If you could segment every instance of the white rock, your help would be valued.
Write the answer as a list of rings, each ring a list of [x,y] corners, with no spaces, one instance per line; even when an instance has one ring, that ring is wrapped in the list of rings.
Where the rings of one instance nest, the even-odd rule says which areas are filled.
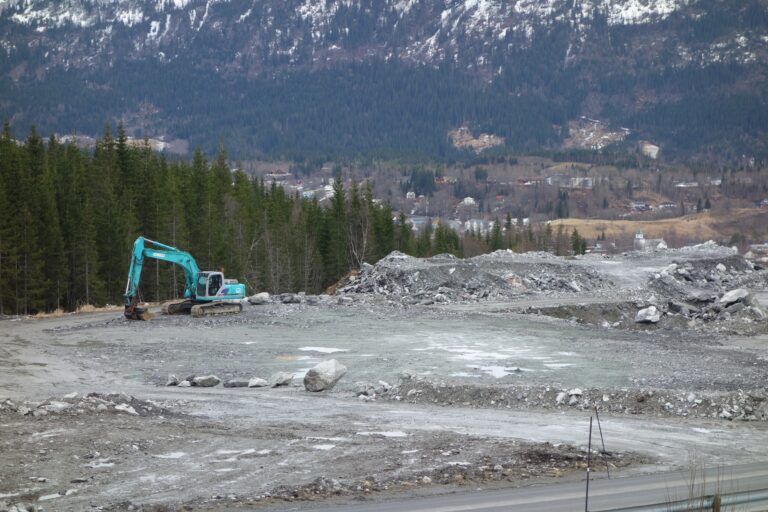
[[[569,391],[568,390],[568,395],[571,396],[581,396],[583,393],[581,389],[579,388],[574,388]]]
[[[266,292],[262,292],[254,295],[248,298],[248,302],[253,305],[261,305],[266,304],[270,302],[270,294]]]
[[[64,399],[73,399],[77,397],[78,395],[78,393],[76,392],[72,392],[63,396]]]
[[[661,314],[659,310],[654,306],[648,306],[650,307],[639,310],[635,318],[635,323],[656,323],[660,320]]]
[[[269,385],[269,384],[266,379],[255,377],[251,378],[248,382],[248,387],[252,388],[261,387],[265,387]]]
[[[716,265],[716,270],[721,273],[725,273],[727,269],[724,264],[720,263],[718,263],[717,267]]]
[[[186,380],[182,380],[178,385],[178,387],[190,387],[191,385],[190,381]]]
[[[741,301],[746,302],[746,300],[750,295],[747,290],[742,288],[738,288],[725,293],[719,300],[719,304],[724,305],[728,305],[737,302]]]
[[[304,386],[307,391],[317,392],[332,389],[341,377],[347,372],[347,368],[336,360],[332,359],[320,363],[308,371],[304,378]]]
[[[559,392],[556,397],[556,404],[558,405],[562,404],[565,400],[567,396],[568,395],[564,392]]]
[[[689,393],[687,397],[687,400],[690,404],[691,403],[695,402],[696,398],[696,395],[693,393]]]
[[[170,374],[167,379],[166,386],[175,386],[179,385],[179,381],[175,374]]]
[[[133,407],[127,404],[118,404],[115,406],[115,410],[118,411],[127,413],[131,415],[138,415],[138,414]]]

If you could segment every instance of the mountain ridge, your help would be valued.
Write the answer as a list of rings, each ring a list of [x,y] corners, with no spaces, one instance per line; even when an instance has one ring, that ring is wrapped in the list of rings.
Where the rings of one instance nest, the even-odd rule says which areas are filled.
[[[423,68],[427,70],[449,69],[466,84],[445,93],[475,95],[486,91],[500,106],[512,96],[547,105],[535,114],[534,124],[548,122],[556,126],[536,144],[509,138],[512,149],[559,146],[568,120],[583,114],[633,128],[639,135],[686,154],[749,150],[757,140],[756,154],[766,150],[759,134],[766,130],[766,64],[768,60],[768,5],[765,0],[732,3],[715,0],[516,0],[287,0],[158,0],[150,3],[133,0],[7,0],[0,3],[0,62],[7,93],[0,93],[0,112],[16,123],[36,122],[56,130],[79,128],[62,120],[56,111],[73,111],[77,104],[104,103],[103,110],[91,109],[98,120],[80,124],[91,133],[106,119],[121,119],[128,124],[143,110],[156,110],[165,121],[137,122],[131,129],[163,131],[177,137],[194,123],[175,102],[161,99],[178,89],[188,103],[208,103],[204,110],[223,109],[188,86],[161,85],[156,73],[175,73],[181,81],[205,82],[201,87],[226,93],[237,103],[243,90],[261,92],[280,76],[296,77],[302,82],[322,70],[336,72],[340,84],[361,65],[376,68],[379,62],[409,70]],[[457,112],[454,125],[435,123],[445,140],[449,131],[465,124],[500,136],[517,128],[475,112],[465,120]],[[686,121],[667,118],[695,116],[703,108],[707,134],[701,144],[679,140]],[[734,126],[745,113],[716,112],[718,103],[758,113],[745,129],[731,138],[716,125]],[[53,79],[85,83],[78,93],[87,99],[68,98]],[[247,139],[247,132],[271,131],[279,119],[267,116],[235,137]],[[135,85],[141,80],[139,66],[159,84],[156,92]],[[207,134],[212,139],[228,133],[223,116]],[[285,96],[271,98],[288,108],[301,91],[287,91]],[[38,107],[25,89],[46,98],[53,108]],[[247,100],[243,107],[264,112],[264,107]],[[462,104],[474,101],[468,96],[455,100],[461,109]],[[100,95],[99,90],[112,91],[112,102]],[[427,120],[441,117],[432,111],[423,113]],[[348,115],[365,116],[362,106]],[[270,153],[262,142],[255,152]],[[125,83],[116,83],[114,75],[121,75]],[[372,79],[366,70],[358,79]],[[224,114],[239,107],[223,107]],[[351,130],[352,120],[341,123]],[[381,89],[372,96],[389,94]],[[435,146],[427,153],[440,154]]]

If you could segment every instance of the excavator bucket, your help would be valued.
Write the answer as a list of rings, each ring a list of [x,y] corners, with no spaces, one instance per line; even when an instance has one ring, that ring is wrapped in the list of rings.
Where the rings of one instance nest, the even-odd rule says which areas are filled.
[[[150,320],[155,316],[146,308],[140,307],[137,301],[133,301],[130,305],[125,306],[124,315],[127,319],[132,320],[141,320],[146,321]]]

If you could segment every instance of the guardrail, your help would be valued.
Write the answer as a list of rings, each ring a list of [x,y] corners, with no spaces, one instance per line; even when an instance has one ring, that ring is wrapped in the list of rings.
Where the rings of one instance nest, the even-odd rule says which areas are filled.
[[[723,494],[718,494],[658,504],[620,508],[605,509],[598,511],[589,511],[592,512],[689,512],[693,511],[700,512],[719,512],[726,507],[738,505],[757,504],[762,502],[766,502],[766,508],[761,510],[768,510],[768,489],[757,490]]]

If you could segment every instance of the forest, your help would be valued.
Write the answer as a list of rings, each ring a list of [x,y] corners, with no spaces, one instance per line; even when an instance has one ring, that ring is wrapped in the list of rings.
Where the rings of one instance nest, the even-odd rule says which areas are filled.
[[[374,199],[370,182],[335,179],[333,195],[326,204],[286,193],[282,187],[249,177],[241,169],[230,170],[224,145],[210,162],[199,149],[190,161],[172,160],[150,149],[148,142],[138,146],[129,144],[124,128],[118,125],[115,137],[108,126],[92,152],[59,142],[53,136],[45,141],[33,127],[22,142],[16,141],[7,122],[0,137],[0,314],[28,314],[59,310],[75,310],[84,305],[121,305],[133,241],[140,235],[189,251],[202,269],[218,269],[246,284],[249,294],[258,291],[319,293],[351,270],[375,262],[395,249],[418,257],[444,253],[471,256],[498,249],[551,250],[560,254],[584,251],[585,243],[577,233],[553,233],[550,227],[516,229],[509,218],[497,220],[493,229],[483,236],[470,232],[462,236],[438,223],[414,234],[404,215],[394,213],[390,205]],[[180,296],[183,275],[172,266],[154,260],[145,264],[141,287],[142,300],[159,302]]]

